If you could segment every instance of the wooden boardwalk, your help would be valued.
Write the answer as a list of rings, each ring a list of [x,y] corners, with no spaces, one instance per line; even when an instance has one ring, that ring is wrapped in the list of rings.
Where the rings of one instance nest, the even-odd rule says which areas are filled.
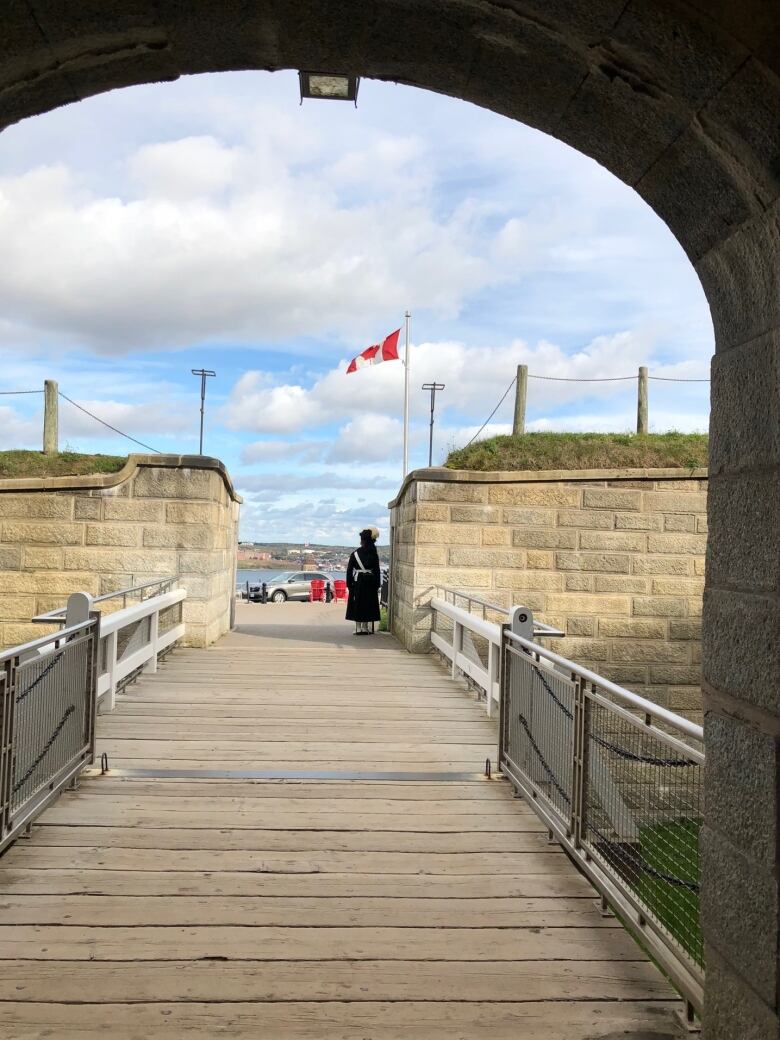
[[[99,718],[98,750],[110,756],[111,774],[87,779],[45,813],[30,839],[18,842],[0,861],[0,1035],[6,1040],[136,1040],[228,1037],[244,1040],[618,1040],[658,1040],[679,1035],[673,1024],[674,993],[614,919],[599,916],[591,889],[504,781],[480,779],[487,756],[495,760],[495,726],[433,659],[408,656],[388,635],[356,640],[338,608],[288,604],[240,607],[238,630],[209,650],[177,650],[159,670],[127,689],[114,713]],[[203,770],[234,773],[220,779],[169,775]]]

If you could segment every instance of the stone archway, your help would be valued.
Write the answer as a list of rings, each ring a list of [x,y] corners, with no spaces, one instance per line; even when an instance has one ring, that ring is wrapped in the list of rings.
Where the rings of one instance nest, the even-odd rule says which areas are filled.
[[[638,191],[675,233],[699,274],[711,307],[718,349],[713,363],[710,534],[704,631],[704,665],[708,744],[708,824],[704,834],[704,925],[708,943],[707,1034],[710,1039],[778,1035],[778,950],[780,943],[778,748],[780,744],[780,102],[780,11],[775,0],[447,0],[138,0],[121,0],[109,6],[100,0],[9,0],[0,16],[0,126],[115,87],[208,71],[293,68],[336,70],[403,82],[469,100],[548,132],[593,157]]]

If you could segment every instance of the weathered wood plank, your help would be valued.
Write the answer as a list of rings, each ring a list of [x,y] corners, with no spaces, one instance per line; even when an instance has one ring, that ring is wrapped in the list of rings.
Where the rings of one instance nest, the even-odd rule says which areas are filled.
[[[78,817],[79,812],[90,815],[99,810],[106,814],[143,811],[174,811],[184,813],[216,811],[223,812],[249,812],[261,816],[336,813],[345,817],[359,815],[370,818],[401,815],[419,817],[423,820],[438,816],[502,817],[499,826],[510,825],[514,822],[529,828],[538,818],[528,813],[518,813],[514,800],[504,797],[487,801],[464,798],[456,800],[441,800],[404,799],[405,791],[400,789],[396,798],[373,798],[368,807],[363,799],[348,797],[333,799],[326,797],[298,798],[294,787],[288,788],[290,795],[284,799],[233,797],[213,798],[210,791],[199,797],[188,795],[171,798],[166,790],[143,797],[136,797],[132,794],[103,795],[103,781],[95,778],[76,793],[66,793],[47,814],[47,821]],[[363,826],[372,826],[371,819],[364,819]]]
[[[571,870],[571,863],[560,850],[547,850],[522,853],[476,853],[360,852],[286,853],[267,851],[208,849],[189,850],[113,848],[107,847],[54,847],[36,846],[34,850],[18,843],[6,853],[4,865],[12,869],[27,861],[33,862],[36,869],[65,869],[213,871],[264,873],[348,873],[352,871],[368,874],[422,874],[439,875],[487,873],[491,875],[547,872],[566,874]]]
[[[520,961],[570,960],[601,961],[645,959],[634,942],[621,928],[409,928],[379,927],[354,928],[201,926],[173,927],[112,927],[0,925],[0,959],[117,960],[319,960],[490,960]]]
[[[4,924],[61,925],[98,927],[109,922],[114,926],[154,925],[159,926],[222,925],[280,927],[382,927],[390,921],[397,928],[528,928],[620,927],[615,918],[600,916],[591,898],[517,899],[507,898],[455,900],[401,897],[389,900],[342,898],[191,896],[167,897],[114,896],[36,896],[0,896],[0,918]]]
[[[302,801],[341,806],[351,799],[363,806],[369,800],[371,813],[402,803],[404,811],[427,813],[425,806],[416,808],[410,803],[423,802],[430,806],[457,801],[459,806],[472,806],[481,813],[525,813],[537,818],[525,800],[511,797],[510,784],[501,780],[450,781],[432,780],[379,780],[243,779],[206,778],[188,779],[161,777],[148,778],[120,776],[110,773],[82,781],[77,792],[65,792],[58,804],[74,803],[94,798],[110,804],[120,798],[143,800],[150,798],[170,799],[172,803],[180,798],[213,799],[242,799],[250,802],[279,799],[295,810]]]
[[[648,962],[627,961],[593,962],[568,960],[537,962],[369,961],[331,962],[314,961],[238,962],[142,962],[134,963],[59,961],[4,961],[0,978],[0,1001],[34,999],[43,992],[50,1002],[81,1002],[87,993],[94,1003],[131,1003],[180,1001],[197,1002],[324,1000],[365,1002],[386,1000],[522,1002],[548,1000],[639,1000],[668,999],[667,984]]]
[[[497,895],[520,898],[593,897],[593,890],[583,876],[571,870],[565,873],[503,874],[498,878],[483,874],[427,875],[423,874],[309,873],[282,873],[189,871],[154,869],[154,861],[139,870],[108,870],[95,866],[73,870],[37,867],[38,849],[31,850],[28,856],[19,860],[15,869],[6,864],[0,872],[0,894],[115,894],[149,896],[203,895],[362,898],[391,899],[401,897],[422,897],[458,900],[465,898],[490,898]]]
[[[306,830],[284,829],[280,822],[278,829],[264,829],[250,824],[243,826],[231,815],[229,829],[219,824],[164,825],[154,817],[152,827],[143,824],[99,826],[68,825],[62,826],[45,824],[34,829],[31,844],[35,846],[72,846],[189,849],[233,849],[300,852],[353,851],[392,852],[402,843],[405,852],[446,853],[504,852],[521,854],[546,848],[546,835],[532,832],[468,829],[468,820],[464,829],[436,832],[398,831],[402,828],[370,830]]]
[[[471,1040],[591,1040],[646,1036],[655,1040],[679,1039],[679,1031],[670,1016],[675,1004],[658,1001],[485,1003],[481,1002],[316,1002],[272,1003],[179,1003],[66,1005],[62,1004],[6,1003],[2,1010],[8,1040],[38,1040],[56,1036],[57,1040],[104,1040],[108,1036],[139,1039],[162,1036],[169,1040],[192,1040],[193,1034],[210,1038],[227,1034],[234,1040],[256,1040],[263,1036],[279,1040],[322,1040],[326,1036],[345,1040],[445,1040],[466,1036]]]

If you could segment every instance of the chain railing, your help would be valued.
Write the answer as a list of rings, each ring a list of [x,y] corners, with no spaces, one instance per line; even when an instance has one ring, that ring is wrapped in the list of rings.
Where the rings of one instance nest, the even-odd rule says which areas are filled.
[[[94,758],[98,634],[100,618],[92,614],[56,633],[0,653],[0,852],[13,841],[32,821]]]
[[[527,610],[524,623],[504,628],[501,671],[499,746],[499,766],[633,933],[646,945],[686,999],[690,1017],[701,1010],[704,969],[699,913],[699,868],[698,839],[703,813],[704,736],[702,728],[535,643],[532,614]]]

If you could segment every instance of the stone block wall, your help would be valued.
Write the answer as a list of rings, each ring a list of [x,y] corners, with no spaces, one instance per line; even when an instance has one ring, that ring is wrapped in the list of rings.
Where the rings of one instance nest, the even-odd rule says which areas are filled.
[[[468,590],[502,606],[523,603],[540,619],[565,631],[565,639],[544,641],[550,648],[655,701],[694,718],[700,718],[701,621],[707,527],[707,472],[670,470],[533,473],[478,473],[432,469],[411,473],[390,508],[394,574],[393,631],[409,649],[421,653],[429,648],[431,590],[437,583]]]
[[[228,630],[235,583],[238,514],[240,502],[223,464],[212,458],[132,455],[123,469],[116,474],[61,478],[0,480],[0,646],[9,647],[39,637],[52,629],[30,623],[33,616],[63,606],[71,592],[82,591],[97,595],[163,576],[178,575],[188,594],[183,606],[187,645],[206,646]]]

